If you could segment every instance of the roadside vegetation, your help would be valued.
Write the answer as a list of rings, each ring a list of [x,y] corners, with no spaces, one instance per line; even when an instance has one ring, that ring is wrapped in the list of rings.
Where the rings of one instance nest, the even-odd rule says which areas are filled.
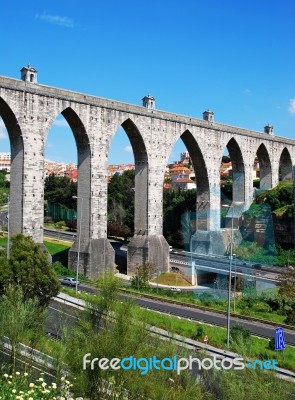
[[[87,308],[83,311],[77,311],[77,322],[70,330],[65,325],[60,343],[52,342],[54,347],[60,346],[57,375],[53,385],[46,381],[46,375],[38,380],[33,378],[33,370],[29,361],[24,371],[18,372],[14,360],[3,364],[3,374],[0,380],[0,387],[3,399],[8,392],[16,399],[34,389],[36,399],[52,399],[56,396],[68,396],[72,398],[81,397],[85,400],[112,399],[149,399],[153,400],[212,399],[220,398],[232,400],[236,398],[237,386],[242,394],[252,395],[258,387],[261,399],[291,399],[294,392],[294,385],[277,379],[270,371],[263,373],[257,370],[227,371],[203,371],[198,378],[187,370],[180,373],[170,369],[162,370],[152,369],[143,374],[143,363],[140,368],[123,370],[81,368],[84,354],[90,353],[91,358],[123,358],[132,356],[137,359],[149,358],[155,356],[159,359],[177,357],[189,357],[188,351],[175,345],[173,341],[163,341],[159,338],[151,335],[147,328],[151,324],[170,330],[171,334],[176,333],[199,340],[203,339],[204,334],[208,334],[210,345],[215,340],[225,343],[225,329],[210,327],[144,310],[139,309],[131,299],[122,302],[118,297],[122,282],[111,276],[105,276],[103,280],[97,282],[98,291],[96,296],[79,295],[87,300]],[[36,348],[42,348],[41,339],[44,314],[40,314],[34,308],[32,301],[39,307],[39,300],[26,299],[16,284],[6,287],[0,299],[0,307],[3,311],[3,318],[14,322],[8,326],[1,323],[0,338],[8,337],[16,347],[12,354],[19,355],[18,342],[23,341],[28,344],[28,338],[32,338],[31,345]],[[254,351],[257,339],[243,334],[239,335],[232,333],[231,348],[243,351],[249,356],[250,348]],[[261,343],[259,358],[274,358],[274,352],[266,350],[267,340]],[[289,367],[294,357],[290,346],[285,353],[286,358],[284,366]],[[201,359],[207,356],[201,352],[193,355]],[[66,372],[62,373],[60,365],[66,366]]]
[[[9,183],[6,179],[7,171],[5,170],[0,170],[0,206],[2,206],[6,204],[8,199],[9,191]]]

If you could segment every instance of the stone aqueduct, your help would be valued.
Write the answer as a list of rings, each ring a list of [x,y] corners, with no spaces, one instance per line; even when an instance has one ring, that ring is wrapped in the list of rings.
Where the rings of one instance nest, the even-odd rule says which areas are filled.
[[[270,126],[263,133],[220,124],[213,121],[212,113],[204,113],[205,120],[170,113],[143,106],[138,106],[46,86],[29,81],[0,77],[0,113],[9,134],[11,150],[10,234],[23,233],[32,236],[37,243],[43,243],[44,152],[47,135],[53,122],[60,113],[64,116],[72,130],[77,145],[79,174],[78,181],[78,224],[82,205],[80,268],[81,272],[93,278],[114,265],[114,252],[107,238],[107,169],[109,148],[114,134],[121,125],[129,138],[133,149],[135,161],[135,234],[128,247],[128,272],[133,273],[136,265],[148,260],[164,271],[169,269],[169,246],[162,234],[163,212],[162,208],[164,174],[167,162],[175,142],[181,138],[189,151],[196,175],[197,187],[197,209],[202,217],[198,225],[199,231],[220,233],[220,162],[226,146],[233,163],[233,201],[243,203],[243,210],[248,207],[253,197],[252,167],[256,154],[260,162],[261,188],[270,188],[276,185],[279,179],[291,179],[292,167],[295,163],[295,140],[274,136]],[[74,242],[70,254],[69,261],[74,269],[77,262],[78,243]]]

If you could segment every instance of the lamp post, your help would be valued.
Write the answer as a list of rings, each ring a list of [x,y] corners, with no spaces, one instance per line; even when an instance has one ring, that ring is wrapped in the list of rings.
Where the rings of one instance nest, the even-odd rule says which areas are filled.
[[[8,194],[7,196],[8,211],[7,216],[7,235],[8,233],[7,240],[7,259],[9,259],[10,255],[10,225],[9,221],[10,215],[10,197]]]
[[[234,210],[234,206],[233,204],[231,205],[225,205],[222,207],[231,208],[232,210],[231,227],[231,231],[230,250],[230,257],[229,274],[228,293],[228,299],[227,318],[227,345],[229,348],[230,334],[230,309],[231,289],[231,285],[232,269],[233,249],[233,226]]]
[[[236,254],[233,254],[233,255],[235,258],[235,269],[234,267],[235,271],[234,286],[234,311],[235,313],[236,305],[236,278],[237,280],[236,271]]]
[[[72,196],[73,199],[79,199],[81,200],[80,211],[79,231],[78,242],[78,255],[77,259],[76,276],[76,282],[75,291],[77,294],[78,290],[78,276],[79,272],[80,256],[80,252],[81,234],[81,228],[82,218],[83,202],[83,198],[81,197],[76,196]]]

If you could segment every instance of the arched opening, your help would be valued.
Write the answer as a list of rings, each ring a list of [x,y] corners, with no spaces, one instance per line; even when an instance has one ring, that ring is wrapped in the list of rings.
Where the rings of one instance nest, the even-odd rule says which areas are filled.
[[[78,179],[77,156],[77,148],[71,127],[61,113],[60,113],[52,124],[47,136],[44,155],[44,169],[45,181],[44,190],[45,210],[44,225],[45,229],[53,227],[59,229],[76,230],[77,226],[77,216],[76,212],[77,202],[71,196],[77,196],[77,183]]]
[[[290,154],[286,147],[285,147],[282,152],[280,157],[279,166],[279,181],[284,181],[293,179],[292,178],[292,162]]]
[[[210,202],[209,183],[208,176],[203,155],[198,144],[191,133],[187,129],[180,137],[175,144],[172,150],[173,159],[170,156],[164,181],[163,201],[164,217],[163,229],[165,238],[172,247],[190,249],[192,236],[197,231],[206,231],[208,227],[209,210]],[[202,240],[198,240],[199,246]],[[199,252],[197,248],[194,252]]]
[[[80,252],[80,272],[90,277],[90,273],[87,269],[89,256],[86,250],[89,245],[90,233],[90,196],[91,192],[90,187],[90,159],[91,155],[88,136],[82,122],[74,110],[70,108],[66,108],[56,118],[52,125],[47,137],[47,142],[45,150],[45,176],[55,175],[57,182],[57,187],[53,185],[53,178],[47,178],[45,194],[45,199],[51,204],[51,208],[47,214],[54,222],[58,224],[57,228],[67,227],[67,230],[74,230],[78,225],[78,231],[80,242],[80,248],[78,248],[77,238],[70,251],[69,258],[69,267],[76,270],[77,257],[77,253]],[[50,188],[50,185],[55,187]]]
[[[125,242],[125,246],[122,247],[122,243],[113,243],[116,252],[115,261],[119,268],[120,272],[127,273],[127,244],[132,237],[142,237],[148,234],[147,209],[148,159],[146,149],[141,135],[138,129],[131,119],[127,119],[122,123],[120,128],[116,132],[111,143],[108,160],[109,161],[108,172],[108,235],[122,238]]]
[[[0,115],[2,119],[1,126],[1,131],[4,139],[6,135],[6,146],[7,144],[7,138],[9,138],[10,146],[10,177],[9,206],[9,231],[11,235],[23,232],[23,180],[24,158],[24,147],[21,129],[13,112],[7,103],[0,97]],[[8,145],[5,149],[9,150]],[[7,151],[8,155],[9,151]]]
[[[272,184],[272,174],[270,158],[267,150],[264,144],[261,144],[258,149],[256,155],[253,166],[253,186],[258,189],[265,190],[270,189]]]
[[[232,181],[232,188],[231,195],[229,190],[228,198],[225,197],[222,201],[227,202],[233,201],[234,202],[245,202],[245,176],[244,163],[240,147],[233,137],[226,146],[226,150],[224,153],[223,160],[221,163],[221,175],[225,172],[223,171],[227,168],[227,175]],[[225,160],[224,156],[228,158]],[[226,163],[226,168],[224,166]]]
[[[223,228],[228,225],[232,218],[232,213],[234,213],[236,220],[240,215],[239,209],[242,210],[245,199],[245,172],[244,163],[240,147],[233,137],[227,144],[221,162],[220,174],[221,178],[221,220],[221,227]],[[234,204],[234,210],[227,208],[230,204]]]

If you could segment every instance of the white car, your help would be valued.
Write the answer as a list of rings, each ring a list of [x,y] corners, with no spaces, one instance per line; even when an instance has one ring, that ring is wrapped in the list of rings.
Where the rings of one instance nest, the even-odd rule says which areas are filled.
[[[173,288],[172,286],[171,291],[176,292],[181,292],[181,289],[174,287]]]
[[[60,282],[61,284],[73,287],[77,286],[76,285],[76,278],[68,277],[64,277],[60,279]],[[81,284],[79,283],[81,282],[77,281],[77,285]]]

